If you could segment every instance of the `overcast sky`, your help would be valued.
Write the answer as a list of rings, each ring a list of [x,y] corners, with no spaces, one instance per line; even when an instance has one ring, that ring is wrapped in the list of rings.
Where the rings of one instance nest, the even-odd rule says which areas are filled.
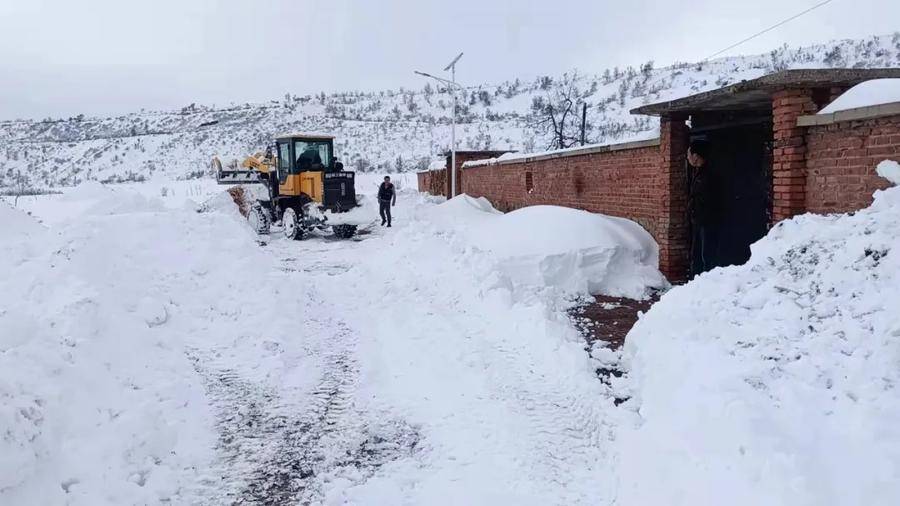
[[[332,0],[0,0],[0,118],[115,114],[139,110],[179,108],[192,102],[223,105],[233,102],[259,101],[320,91],[373,90],[394,87],[420,88],[424,83],[412,70],[439,71],[459,51],[465,52],[457,76],[462,83],[496,82],[509,78],[558,73],[576,67],[584,71],[597,71],[615,65],[639,64],[651,59],[660,67],[673,61],[698,61],[739,40],[815,4],[821,0],[592,0],[452,0],[448,1]],[[729,53],[761,53],[785,43],[796,45],[900,31],[900,0],[835,0],[827,5],[734,50]]]

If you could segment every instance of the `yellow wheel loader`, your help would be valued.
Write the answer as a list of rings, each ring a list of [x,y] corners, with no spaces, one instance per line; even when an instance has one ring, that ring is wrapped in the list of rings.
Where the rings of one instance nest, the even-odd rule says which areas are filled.
[[[263,184],[267,190],[267,198],[262,198],[252,203],[248,212],[248,219],[255,230],[261,234],[269,232],[271,224],[280,222],[285,236],[290,239],[300,239],[310,231],[330,229],[336,237],[351,238],[356,232],[356,225],[329,225],[323,212],[328,210],[334,213],[345,212],[357,206],[355,187],[355,172],[343,170],[343,164],[334,157],[334,136],[319,134],[292,134],[276,137],[274,146],[267,149],[265,153],[257,153],[245,159],[239,166],[235,161],[224,167],[218,158],[214,156],[212,164],[219,184]]]

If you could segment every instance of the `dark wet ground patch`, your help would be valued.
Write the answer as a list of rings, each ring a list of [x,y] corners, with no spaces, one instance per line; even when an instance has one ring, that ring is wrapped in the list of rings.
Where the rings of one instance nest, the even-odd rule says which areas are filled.
[[[617,297],[601,296],[594,296],[594,301],[578,305],[569,311],[570,318],[585,340],[585,350],[592,356],[599,347],[618,352],[624,344],[626,336],[638,320],[641,313],[645,313],[659,298],[658,294],[644,300],[639,300]],[[607,362],[597,367],[595,371],[598,379],[612,387],[613,379],[622,377],[624,373],[617,362]],[[627,401],[628,397],[615,397],[613,402],[617,405]]]
[[[658,295],[642,300],[603,296],[597,295],[594,302],[580,305],[572,309],[569,313],[578,329],[582,334],[589,345],[593,346],[598,340],[611,349],[618,349],[623,345],[627,334],[637,321],[640,313],[644,313],[659,299]]]

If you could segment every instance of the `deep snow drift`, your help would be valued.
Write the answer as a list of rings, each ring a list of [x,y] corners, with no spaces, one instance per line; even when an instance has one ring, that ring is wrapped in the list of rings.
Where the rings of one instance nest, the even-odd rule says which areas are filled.
[[[253,276],[266,261],[240,221],[188,211],[163,212],[161,203],[133,192],[96,186],[78,187],[56,201],[70,211],[76,202],[83,211],[63,219],[58,212],[49,212],[57,224],[43,234],[33,218],[0,204],[4,226],[0,266],[0,406],[0,504],[156,504],[167,500],[187,504],[186,495],[211,465],[215,441],[211,415],[202,384],[186,354],[191,326],[204,325],[224,340],[259,321],[228,322],[241,312],[244,290],[252,298],[268,295],[252,289]],[[6,224],[13,224],[12,229],[26,232],[7,234]]]
[[[630,364],[631,406],[639,409],[640,423],[631,430],[623,428],[619,438],[621,485],[618,504],[845,505],[892,505],[900,502],[900,278],[900,187],[876,193],[874,205],[855,214],[826,216],[804,215],[780,224],[752,248],[752,259],[744,266],[717,269],[684,286],[671,290],[638,322],[626,340],[625,361]],[[896,174],[897,162],[884,162],[878,172]]]
[[[432,221],[453,230],[469,240],[476,247],[491,253],[496,260],[498,270],[512,285],[554,289],[571,294],[598,294],[644,298],[650,290],[666,288],[666,280],[658,270],[658,247],[651,235],[639,225],[629,220],[559,206],[531,206],[504,214],[495,210],[486,199],[461,195],[433,209],[429,216]]]

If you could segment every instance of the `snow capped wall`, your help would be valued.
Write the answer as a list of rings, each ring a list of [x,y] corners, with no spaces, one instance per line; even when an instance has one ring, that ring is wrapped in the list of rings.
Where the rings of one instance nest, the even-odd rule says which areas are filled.
[[[629,365],[630,406],[639,413],[639,421],[619,437],[621,480],[619,504],[847,505],[851,504],[888,505],[900,502],[900,399],[895,390],[900,381],[900,241],[900,187],[877,192],[872,206],[852,215],[804,215],[780,224],[753,247],[753,256],[746,265],[715,270],[669,292],[638,323],[627,337],[625,359]],[[897,167],[892,161],[878,170],[893,177]]]

